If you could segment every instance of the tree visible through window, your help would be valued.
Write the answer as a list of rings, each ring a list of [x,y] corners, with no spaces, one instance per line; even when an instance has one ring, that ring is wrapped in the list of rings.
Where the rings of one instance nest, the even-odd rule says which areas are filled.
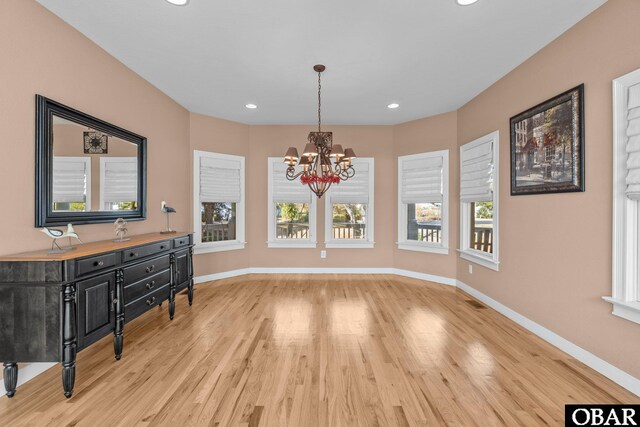
[[[276,239],[309,239],[309,203],[276,203],[275,207],[276,211]]]
[[[366,229],[367,204],[333,204],[332,208],[333,226],[333,239],[367,239]]]

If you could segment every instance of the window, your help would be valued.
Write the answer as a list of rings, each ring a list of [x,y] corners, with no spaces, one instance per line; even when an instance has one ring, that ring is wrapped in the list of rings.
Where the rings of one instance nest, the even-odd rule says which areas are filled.
[[[88,157],[71,157],[53,156],[52,211],[73,211],[82,212],[91,210],[91,159]]]
[[[268,246],[273,248],[300,247],[316,248],[316,198],[307,185],[303,185],[299,180],[289,181],[286,177],[286,165],[281,158],[268,158],[268,176],[269,180],[268,197]]]
[[[640,323],[640,278],[638,270],[640,229],[640,69],[615,80],[613,86],[614,96],[613,107],[614,147],[613,244],[613,272],[612,295],[603,299],[613,304],[613,314],[628,320]]]
[[[353,166],[356,174],[351,178],[332,185],[326,196],[325,207],[325,240],[327,248],[374,248],[374,158],[359,158],[353,160]]]
[[[444,254],[448,254],[448,150],[398,157],[398,249],[430,252]]]
[[[109,211],[116,210],[136,210],[138,197],[138,182],[137,169],[138,161],[136,157],[100,157],[100,209]]]
[[[498,155],[499,132],[496,131],[460,147],[460,204],[461,208],[460,223],[460,257],[497,271],[499,266],[498,247]]]
[[[194,151],[194,228],[195,252],[199,253],[243,249],[245,245],[244,236],[244,187],[245,161],[244,157],[199,151]]]

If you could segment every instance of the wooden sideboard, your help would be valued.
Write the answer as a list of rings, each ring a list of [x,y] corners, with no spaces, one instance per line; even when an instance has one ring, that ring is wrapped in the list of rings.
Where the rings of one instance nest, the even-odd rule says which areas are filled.
[[[167,300],[170,320],[175,314],[175,294],[186,289],[190,306],[193,300],[192,234],[179,232],[174,234],[151,233],[132,237],[126,242],[104,241],[78,245],[76,249],[58,254],[49,254],[47,250],[0,257],[0,360],[4,362],[4,382],[8,397],[15,395],[19,362],[59,362],[63,365],[62,380],[65,396],[71,397],[74,385],[76,353],[113,332],[115,358],[120,360],[123,350],[124,326],[128,322]]]

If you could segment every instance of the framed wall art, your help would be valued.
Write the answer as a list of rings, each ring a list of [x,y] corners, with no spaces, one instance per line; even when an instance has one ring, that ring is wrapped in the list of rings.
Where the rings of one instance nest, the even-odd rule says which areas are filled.
[[[541,194],[584,191],[584,85],[580,85],[515,116],[510,119],[511,195]]]

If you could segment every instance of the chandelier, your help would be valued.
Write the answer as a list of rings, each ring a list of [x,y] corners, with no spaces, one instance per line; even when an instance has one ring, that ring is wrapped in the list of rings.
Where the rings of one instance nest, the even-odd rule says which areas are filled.
[[[320,199],[332,184],[338,184],[351,178],[356,174],[351,161],[357,157],[351,148],[343,149],[340,144],[332,144],[332,132],[322,132],[321,127],[321,74],[325,69],[325,65],[316,65],[312,68],[318,73],[318,131],[309,133],[302,157],[299,157],[297,149],[289,146],[283,161],[287,164],[286,176],[288,180],[292,181],[300,178],[301,183],[308,186]],[[296,173],[296,164],[301,167]]]

